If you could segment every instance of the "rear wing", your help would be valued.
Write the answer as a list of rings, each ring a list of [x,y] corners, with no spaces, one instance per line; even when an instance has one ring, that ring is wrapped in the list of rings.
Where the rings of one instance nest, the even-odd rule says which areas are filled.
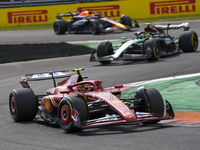
[[[22,76],[22,79],[25,80],[29,81],[33,81],[46,80],[51,79],[55,78],[53,79],[60,78],[69,77],[75,73],[70,72],[67,70],[63,71],[54,71],[39,73],[27,74],[24,76]]]
[[[69,13],[61,14],[58,13],[56,17],[57,19],[61,19],[61,17],[66,17],[73,16],[71,17],[79,15],[81,13],[77,12],[73,12],[75,13],[67,12]]]
[[[73,76],[71,75],[76,74],[68,71],[69,70],[64,70],[66,71],[56,71],[52,72],[54,71],[40,73],[28,74],[27,73],[24,77],[23,75],[22,78],[24,80],[20,81],[21,85],[25,88],[30,88],[29,83],[28,85],[27,81],[34,81],[47,80],[52,79],[54,84],[54,87],[56,87],[56,83],[55,79],[59,78],[63,78]]]
[[[71,76],[76,74],[79,75],[78,81],[79,80],[83,81],[81,80],[88,78],[86,77],[82,77],[80,73],[80,71],[84,70],[83,68],[80,68],[76,69],[72,69],[70,73],[69,70],[59,71],[55,71],[45,72],[39,73],[27,74],[21,77],[22,79],[22,81],[20,81],[21,85],[25,88],[30,88],[29,83],[28,85],[28,81],[34,81],[47,80],[52,79],[54,84],[54,87],[56,87],[56,83],[55,79],[68,77],[72,77]]]
[[[154,25],[155,28],[159,30],[166,30],[177,29],[184,28],[184,31],[188,31],[190,27],[188,22],[179,24],[174,24],[160,25]]]

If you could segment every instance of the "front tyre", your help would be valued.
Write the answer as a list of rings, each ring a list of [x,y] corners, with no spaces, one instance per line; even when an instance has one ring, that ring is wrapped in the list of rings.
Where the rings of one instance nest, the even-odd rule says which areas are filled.
[[[53,27],[54,31],[57,35],[64,34],[65,34],[65,33],[67,29],[67,25],[65,21],[61,19],[54,21]]]
[[[37,109],[37,103],[35,95],[31,89],[29,88],[25,88],[23,89],[15,90],[15,89],[10,93],[9,100],[9,107],[11,115],[11,116],[16,122],[25,121],[30,121],[34,119],[36,115]]]
[[[146,54],[148,58],[147,59],[147,60],[152,61],[157,61],[160,57],[161,47],[159,41],[156,39],[149,39],[151,40],[146,40],[144,43],[144,54]]]
[[[152,113],[160,114],[160,116],[163,116],[164,112],[164,104],[163,99],[159,91],[153,88],[148,88],[150,89],[144,89],[144,91],[146,95],[146,100],[144,100],[145,106],[145,112]],[[155,124],[161,120],[151,120],[153,121],[147,121],[143,123],[150,124]]]
[[[198,37],[195,31],[188,31],[186,32],[185,32],[180,36],[179,41],[179,45],[183,52],[195,52],[197,50],[198,46]]]
[[[114,54],[113,53],[113,47],[111,42],[107,41],[103,42],[100,42],[97,48],[97,55],[98,57],[102,57],[110,55]],[[112,62],[110,60],[106,61],[105,60],[103,61],[98,61],[103,64],[108,64]]]
[[[68,133],[73,132],[79,132],[82,130],[81,126],[81,122],[85,121],[89,118],[89,114],[88,107],[86,102],[83,98],[76,96],[72,96],[68,97],[63,98],[60,103],[59,103],[57,115],[58,117],[58,122],[60,126],[64,131]],[[77,119],[79,121],[75,122],[73,118]]]

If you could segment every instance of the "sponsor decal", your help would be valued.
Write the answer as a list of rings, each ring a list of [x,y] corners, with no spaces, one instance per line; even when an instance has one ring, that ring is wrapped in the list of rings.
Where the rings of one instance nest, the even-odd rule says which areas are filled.
[[[80,12],[85,11],[89,9],[91,9],[89,10],[93,13],[100,13],[102,17],[108,17],[106,16],[113,17],[120,17],[120,6],[118,5],[107,5],[105,6],[101,6],[85,7],[79,7],[76,9]]]
[[[72,76],[71,76],[67,83],[67,85],[71,85],[72,80]]]
[[[48,11],[46,10],[33,10],[31,11],[22,11],[8,12],[7,14],[8,18],[8,22],[9,24],[13,24],[22,23],[20,24],[30,23],[47,22],[48,20]]]
[[[108,119],[106,121],[118,120],[115,114],[111,115],[106,114],[106,116]]]
[[[171,1],[167,0],[169,1],[152,2],[150,2],[150,13],[151,15],[160,14],[169,14],[186,13],[195,12],[196,10],[196,0],[169,0]]]
[[[45,77],[45,75],[43,74],[38,74],[39,79],[40,78]]]

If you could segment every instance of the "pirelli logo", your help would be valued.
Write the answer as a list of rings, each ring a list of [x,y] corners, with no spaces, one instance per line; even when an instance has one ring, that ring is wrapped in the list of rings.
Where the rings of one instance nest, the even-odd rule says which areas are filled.
[[[150,13],[151,15],[158,14],[167,14],[180,13],[184,13],[195,12],[196,10],[196,0],[168,0],[168,1],[152,2],[150,2]]]
[[[120,6],[118,5],[108,5],[104,6],[100,6],[86,7],[78,7],[77,10],[78,11],[80,12],[90,9],[90,11],[92,11],[94,13],[99,13],[103,16],[101,17],[108,17],[106,16],[113,17],[120,17]]]
[[[26,23],[30,23],[43,22],[47,22],[48,20],[48,11],[46,10],[34,10],[30,11],[24,11],[8,12],[7,14],[8,18],[8,22],[9,24]]]

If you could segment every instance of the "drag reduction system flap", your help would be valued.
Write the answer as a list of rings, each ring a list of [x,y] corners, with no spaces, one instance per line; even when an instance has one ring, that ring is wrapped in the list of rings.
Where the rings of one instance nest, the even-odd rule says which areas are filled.
[[[174,24],[160,25],[155,25],[155,28],[162,29],[162,30],[166,30],[175,29],[184,28],[184,31],[188,31],[190,27],[188,22],[179,24]]]
[[[39,73],[27,74],[24,76],[22,76],[23,81],[24,80],[31,81],[35,81],[44,80],[53,79],[60,78],[69,77],[74,74],[76,74],[68,71],[70,70],[66,70],[64,71],[54,71]]]

